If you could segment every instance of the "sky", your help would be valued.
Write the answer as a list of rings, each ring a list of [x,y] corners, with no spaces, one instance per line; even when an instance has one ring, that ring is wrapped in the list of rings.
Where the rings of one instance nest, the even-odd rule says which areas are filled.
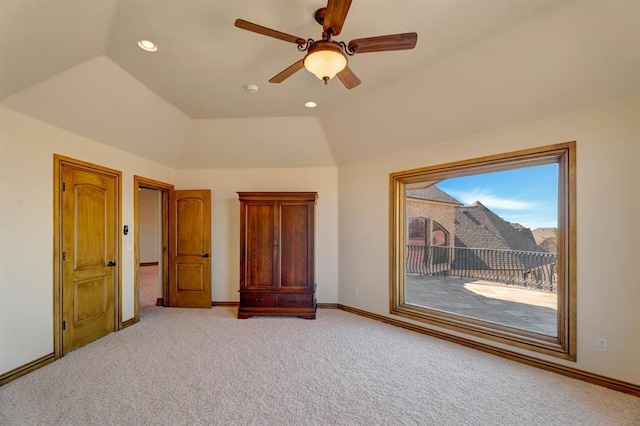
[[[518,223],[533,230],[540,227],[557,227],[558,164],[550,164],[482,174],[447,179],[437,183],[437,187],[466,205],[479,201],[506,221]]]

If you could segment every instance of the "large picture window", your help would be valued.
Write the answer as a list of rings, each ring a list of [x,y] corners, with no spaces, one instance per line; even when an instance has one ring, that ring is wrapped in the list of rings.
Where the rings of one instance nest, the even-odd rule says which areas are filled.
[[[575,143],[572,142],[395,173],[391,173],[391,313],[465,333],[571,360],[576,359],[575,322],[576,267],[575,256]]]

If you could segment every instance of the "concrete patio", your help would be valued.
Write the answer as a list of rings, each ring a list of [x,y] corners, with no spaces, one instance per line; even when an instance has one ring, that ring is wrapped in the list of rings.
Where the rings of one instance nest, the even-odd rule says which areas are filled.
[[[551,336],[557,336],[557,294],[553,293],[518,287],[509,287],[505,285],[467,278],[411,275],[407,274],[405,284],[405,302],[411,304],[457,314]]]

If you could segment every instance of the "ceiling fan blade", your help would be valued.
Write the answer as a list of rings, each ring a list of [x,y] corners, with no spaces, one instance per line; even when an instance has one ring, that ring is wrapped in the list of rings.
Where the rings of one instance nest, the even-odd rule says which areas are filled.
[[[304,44],[306,40],[300,37],[288,34],[278,31],[256,24],[240,19],[236,19],[235,24],[236,27],[264,35],[300,45]]]
[[[351,69],[347,65],[341,72],[337,74],[337,76],[347,89],[351,89],[357,86],[361,83],[360,79],[353,73]]]
[[[348,12],[351,4],[351,0],[329,0],[327,6],[323,24],[324,33],[327,33],[329,28],[332,28],[332,36],[336,36],[340,33]]]
[[[361,53],[400,50],[407,50],[415,47],[417,40],[417,33],[413,32],[407,33],[364,38],[351,40],[348,45],[348,49],[352,52]]]
[[[290,66],[269,80],[269,82],[274,83],[280,83],[298,71],[304,67],[304,59],[301,59]]]

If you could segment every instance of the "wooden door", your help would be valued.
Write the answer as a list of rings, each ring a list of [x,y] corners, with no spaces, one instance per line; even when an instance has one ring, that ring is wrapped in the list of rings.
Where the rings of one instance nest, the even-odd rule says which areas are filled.
[[[278,241],[278,236],[277,203],[270,201],[265,202],[251,202],[243,204],[241,214],[242,221],[241,226],[242,249],[241,254],[241,285],[243,290],[264,291],[272,291],[276,289],[277,279]]]
[[[78,168],[66,164],[61,167],[62,185],[61,207],[62,251],[62,311],[63,331],[62,348],[65,353],[105,335],[115,330],[115,301],[117,270],[117,190],[116,177],[93,170]]]
[[[170,193],[169,234],[170,243],[169,278],[169,306],[191,308],[211,308],[212,301],[211,292],[211,194],[210,190],[177,190]]]

